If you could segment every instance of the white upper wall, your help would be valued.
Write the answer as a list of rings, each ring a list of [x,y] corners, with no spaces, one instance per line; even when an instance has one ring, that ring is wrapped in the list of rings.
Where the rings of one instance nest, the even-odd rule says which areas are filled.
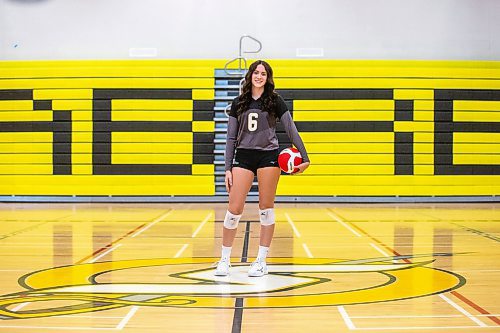
[[[323,52],[322,59],[451,59],[500,60],[500,0],[494,0],[289,0],[84,0],[0,0],[0,60],[35,59],[128,59],[130,48],[157,48],[157,59],[230,59],[237,56],[239,37],[247,33],[257,38],[264,44],[259,58],[297,58],[297,49],[313,49],[304,52]],[[246,41],[246,48],[254,48],[252,41]]]

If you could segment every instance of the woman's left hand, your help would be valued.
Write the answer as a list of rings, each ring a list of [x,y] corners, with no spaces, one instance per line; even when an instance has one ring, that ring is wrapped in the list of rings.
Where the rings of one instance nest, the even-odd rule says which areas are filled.
[[[296,168],[299,170],[291,174],[293,175],[302,173],[309,167],[310,163],[311,162],[306,162],[299,164]]]

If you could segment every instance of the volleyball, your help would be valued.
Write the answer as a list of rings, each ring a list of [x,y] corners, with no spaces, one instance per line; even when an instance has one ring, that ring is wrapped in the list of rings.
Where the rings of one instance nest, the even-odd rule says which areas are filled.
[[[295,148],[291,147],[292,148],[286,148],[281,151],[278,158],[278,162],[280,169],[286,173],[292,174],[300,170],[296,167],[302,163],[302,157],[299,151]]]

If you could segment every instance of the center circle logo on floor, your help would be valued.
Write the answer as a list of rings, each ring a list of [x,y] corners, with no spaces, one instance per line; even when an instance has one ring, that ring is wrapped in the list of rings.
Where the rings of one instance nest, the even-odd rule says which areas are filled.
[[[129,306],[180,307],[191,308],[235,308],[235,300],[239,298],[243,308],[281,308],[350,305],[392,301],[426,296],[454,290],[465,284],[465,278],[455,273],[430,266],[438,257],[452,255],[447,253],[347,260],[324,258],[270,258],[268,262],[269,274],[262,277],[247,277],[248,263],[233,263],[228,277],[214,277],[213,258],[166,258],[113,261],[64,266],[30,273],[19,279],[20,284],[28,290],[0,297],[0,319],[17,319],[66,315],[105,310]],[[27,302],[37,304],[32,308],[27,308],[22,311],[14,311],[15,305]],[[134,281],[139,278],[146,281]]]

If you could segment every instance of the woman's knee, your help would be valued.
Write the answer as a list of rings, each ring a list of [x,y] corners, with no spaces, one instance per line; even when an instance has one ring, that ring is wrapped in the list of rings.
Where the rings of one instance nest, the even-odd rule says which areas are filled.
[[[244,208],[244,204],[235,204],[229,203],[228,210],[231,213],[237,215],[241,215],[243,212]]]
[[[259,201],[259,209],[262,210],[273,208],[274,208],[274,202],[263,202]]]

